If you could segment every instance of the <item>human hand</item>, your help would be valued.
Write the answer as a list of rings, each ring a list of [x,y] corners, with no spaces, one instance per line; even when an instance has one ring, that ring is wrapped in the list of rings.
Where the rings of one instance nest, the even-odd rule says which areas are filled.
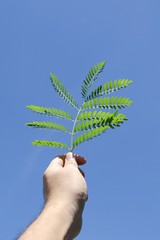
[[[62,155],[54,159],[50,164],[44,173],[44,178],[43,176],[44,183],[44,187],[45,207],[53,208],[57,208],[62,207],[63,214],[66,214],[70,218],[72,223],[69,232],[69,239],[73,239],[80,232],[82,221],[82,214],[85,202],[87,199],[87,187],[86,182],[83,176],[83,172],[79,170],[78,165],[82,165],[86,162],[84,158],[78,156],[71,153],[67,153],[66,155]]]

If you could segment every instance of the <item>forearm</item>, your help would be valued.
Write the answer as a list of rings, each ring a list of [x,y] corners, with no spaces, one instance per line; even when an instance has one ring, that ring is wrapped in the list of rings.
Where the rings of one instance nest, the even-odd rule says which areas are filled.
[[[69,230],[73,222],[73,220],[72,215],[67,212],[65,207],[64,206],[59,204],[55,206],[54,203],[52,206],[48,205],[46,205],[41,213],[38,217],[29,227],[19,239],[20,240],[67,240],[67,236],[69,232]]]
[[[79,233],[81,229],[82,223],[82,214],[85,202],[87,198],[87,186],[84,178],[80,172],[78,168],[78,164],[85,164],[85,159],[77,156],[77,163],[71,152],[66,154],[62,156],[62,158],[56,157],[50,164],[44,173],[43,177],[44,187],[45,206],[43,210],[36,220],[31,224],[19,239],[20,240],[71,240],[75,238]]]

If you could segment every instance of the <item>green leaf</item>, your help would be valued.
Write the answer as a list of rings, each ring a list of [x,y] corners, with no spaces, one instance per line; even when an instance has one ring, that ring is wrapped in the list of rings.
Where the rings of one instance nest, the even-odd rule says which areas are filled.
[[[76,126],[74,128],[74,133],[76,133],[80,131],[84,131],[89,130],[100,127],[100,126],[104,126],[109,125],[111,120],[109,118],[105,119],[101,119],[97,120],[98,119],[90,120],[83,121]]]
[[[67,128],[64,126],[60,124],[49,122],[32,122],[25,124],[30,127],[41,128],[51,129],[65,132],[70,133],[68,129],[69,128]]]
[[[107,61],[102,61],[104,62],[101,62],[93,67],[93,68],[90,69],[88,74],[83,83],[81,93],[83,98],[86,100],[86,94],[87,94],[89,89],[92,85],[95,80],[96,80],[98,76],[103,70],[105,66],[106,62]]]
[[[106,131],[107,128],[108,130],[109,126],[102,127],[101,125],[101,127],[94,129],[91,131],[85,132],[77,138],[75,140],[73,143],[73,149],[77,146],[83,142],[87,141],[91,139],[100,135]]]
[[[90,111],[89,112],[87,111],[80,113],[77,119],[77,121],[87,120],[98,119],[102,118],[106,118],[111,114],[110,112],[96,111],[92,111],[94,112]]]
[[[92,91],[90,95],[86,98],[87,101],[93,99],[93,98],[97,98],[103,95],[108,94],[121,89],[126,87],[132,83],[133,82],[132,80],[124,79],[118,79],[120,80],[116,80],[107,82],[102,86],[102,85]]]
[[[126,116],[122,114],[120,114],[116,115],[118,111],[113,112],[115,113],[109,113],[109,115],[107,117],[83,121],[75,126],[74,129],[74,134],[75,134],[80,131],[84,131],[97,128],[102,126],[103,127],[108,126],[112,128],[114,128],[114,126],[118,126],[126,120],[127,120]]]
[[[53,147],[57,148],[61,148],[68,149],[68,146],[67,145],[60,142],[55,142],[43,140],[34,140],[36,141],[32,142],[33,145],[38,146]]]
[[[120,108],[124,108],[132,104],[133,103],[129,98],[121,97],[107,97],[102,98],[98,98],[92,99],[88,101],[83,103],[82,108],[82,109],[97,108],[102,108],[106,109],[106,108],[108,109],[113,108],[115,109]]]
[[[29,105],[28,107],[27,105],[27,108],[33,111],[41,114],[45,114],[49,116],[53,116],[65,119],[71,120],[73,119],[71,114],[68,113],[62,110],[60,110],[53,108],[42,107],[33,105]]]
[[[120,124],[121,124],[125,121],[129,119],[127,118],[126,117],[124,114],[119,114],[115,117],[114,117],[111,123],[112,124],[115,126],[120,126]]]
[[[45,129],[49,129],[61,131],[67,133],[71,134],[71,145],[69,149],[67,145],[60,142],[55,142],[43,140],[36,140],[31,144],[38,146],[42,146],[64,148],[73,151],[74,148],[83,142],[87,141],[102,134],[109,128],[113,128],[118,127],[122,124],[127,120],[126,116],[122,114],[118,114],[118,109],[124,108],[134,103],[129,98],[116,96],[110,97],[101,97],[108,94],[126,87],[132,83],[132,81],[127,79],[120,79],[106,82],[95,89],[90,93],[89,91],[92,85],[96,80],[105,67],[106,62],[104,61],[99,63],[89,70],[88,74],[85,79],[82,86],[81,92],[84,102],[80,108],[72,96],[56,76],[50,73],[50,77],[52,85],[55,90],[64,101],[78,110],[77,114],[73,120],[72,115],[65,111],[56,109],[32,105],[27,106],[27,108],[35,112],[46,115],[50,116],[54,116],[59,118],[66,119],[73,121],[72,133],[63,125],[51,122],[38,122],[36,121],[27,123],[26,125],[31,127]],[[113,113],[103,111],[103,109],[111,109],[115,109]],[[80,133],[76,139],[74,139],[76,133],[83,131],[85,132]],[[101,108],[102,111],[96,110],[93,108]],[[89,108],[92,111],[88,111]]]
[[[67,104],[68,102],[68,104],[73,106],[74,108],[78,109],[78,105],[71,95],[70,94],[66,89],[64,86],[56,76],[51,73],[50,72],[50,76],[51,82],[55,90],[59,95],[62,99],[64,99]]]

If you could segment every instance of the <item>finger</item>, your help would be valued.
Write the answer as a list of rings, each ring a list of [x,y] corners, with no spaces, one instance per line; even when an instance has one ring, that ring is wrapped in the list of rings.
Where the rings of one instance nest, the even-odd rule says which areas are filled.
[[[79,155],[75,154],[73,154],[73,156],[75,159],[78,165],[82,165],[86,163],[86,159],[83,157]],[[64,161],[65,161],[66,155],[67,154],[65,154],[57,156],[62,159]]]
[[[65,166],[74,165],[76,167],[78,167],[78,165],[74,157],[72,152],[68,152],[66,155],[65,160]]]
[[[73,154],[74,158],[75,158],[78,165],[82,165],[86,163],[86,159],[83,157],[76,154]]]
[[[58,155],[58,158],[61,158],[63,162],[63,168],[65,163],[66,154],[61,154],[63,155]]]
[[[58,157],[62,159],[64,162],[66,154],[62,154],[64,155],[58,155]]]
[[[85,158],[81,156],[76,154],[72,154],[72,156],[76,161],[78,165],[82,165],[86,163],[86,159]],[[65,162],[66,156],[68,154],[64,154],[57,156],[63,160],[63,167]]]

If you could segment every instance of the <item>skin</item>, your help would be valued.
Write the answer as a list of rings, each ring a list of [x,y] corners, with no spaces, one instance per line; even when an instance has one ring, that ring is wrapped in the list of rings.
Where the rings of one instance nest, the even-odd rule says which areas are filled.
[[[27,229],[18,240],[71,240],[75,238],[79,233],[81,229],[82,225],[82,214],[84,207],[86,201],[88,197],[87,190],[87,185],[84,177],[84,173],[78,168],[78,164],[79,165],[85,164],[86,160],[82,157],[75,155],[71,153],[66,153],[68,154],[61,155],[52,160],[48,167],[44,173],[43,177],[44,195],[44,207],[41,213],[38,217]]]

